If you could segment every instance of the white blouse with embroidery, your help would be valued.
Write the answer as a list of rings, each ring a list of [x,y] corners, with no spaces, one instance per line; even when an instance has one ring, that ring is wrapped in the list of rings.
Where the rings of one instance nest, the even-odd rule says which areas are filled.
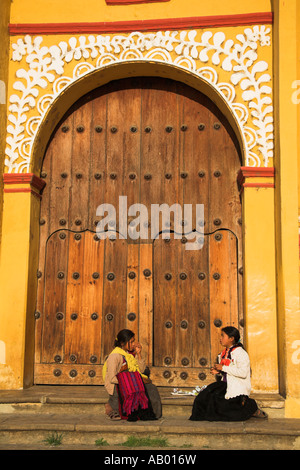
[[[232,351],[231,356],[231,361],[229,365],[222,365],[222,371],[227,373],[227,388],[225,396],[226,399],[232,398],[241,395],[245,395],[249,396],[251,391],[251,380],[250,361],[248,353],[240,346]],[[220,363],[221,358],[220,354],[218,357]]]

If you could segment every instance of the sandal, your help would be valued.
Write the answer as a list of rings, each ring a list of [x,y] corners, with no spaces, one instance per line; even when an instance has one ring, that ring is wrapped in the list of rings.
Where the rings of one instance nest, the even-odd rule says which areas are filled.
[[[262,409],[257,409],[255,413],[251,416],[255,418],[267,419],[268,417],[267,413],[261,410]]]
[[[106,418],[110,420],[121,420],[121,418],[118,412],[113,410],[111,406],[107,403],[105,406]]]
[[[121,419],[120,415],[116,412],[114,411],[112,411],[108,413],[106,417],[108,417],[106,418],[114,421],[115,420],[121,420]]]

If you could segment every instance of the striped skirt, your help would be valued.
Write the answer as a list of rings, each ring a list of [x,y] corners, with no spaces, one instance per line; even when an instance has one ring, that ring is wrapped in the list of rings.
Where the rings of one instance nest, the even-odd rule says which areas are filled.
[[[122,412],[127,416],[131,415],[135,411],[139,409],[148,409],[148,399],[146,395],[145,390],[144,384],[141,376],[139,372],[133,372],[125,371],[117,374],[118,384],[118,389],[120,397],[122,404]]]

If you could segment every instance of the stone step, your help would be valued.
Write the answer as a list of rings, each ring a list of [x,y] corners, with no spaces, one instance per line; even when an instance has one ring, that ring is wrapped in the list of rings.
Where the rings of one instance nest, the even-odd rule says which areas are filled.
[[[129,423],[125,421],[109,421],[104,413],[104,404],[108,401],[104,387],[74,386],[35,386],[24,390],[0,391],[0,450],[19,449],[49,449],[44,441],[54,432],[62,435],[62,445],[50,449],[63,450],[81,449],[86,450],[100,450],[125,449],[123,445],[130,436],[164,440],[169,447],[158,449],[178,449],[182,452],[186,449],[245,449],[278,450],[300,449],[300,420],[284,419],[284,399],[278,394],[252,394],[259,406],[268,413],[270,419],[264,420],[252,418],[246,422],[230,423],[190,422],[189,418],[194,398],[190,395],[185,396],[173,394],[173,388],[159,388],[163,406],[163,417],[158,421]],[[94,444],[100,439],[105,443],[105,447],[98,447]],[[184,389],[186,393],[192,389]]]
[[[84,386],[35,386],[28,389],[11,391],[7,390],[0,391],[0,414],[7,413],[71,414],[104,414],[104,405],[107,401],[107,394],[104,387],[98,386],[94,387]],[[184,396],[173,394],[173,388],[167,387],[159,387],[159,392],[161,397],[163,410],[163,416],[189,417],[194,399],[191,395]],[[268,413],[270,418],[284,418],[284,400],[279,394],[253,394],[253,398],[257,401],[259,407]],[[191,392],[193,389],[180,389],[185,392]]]
[[[0,449],[50,449],[45,441],[51,434],[55,432],[62,436],[62,445],[52,449],[62,450],[70,448],[77,449],[103,449],[110,450],[127,448],[122,446],[127,440],[129,436],[135,436],[139,438],[147,438],[165,440],[166,447],[157,444],[158,447],[165,450],[176,449],[191,453],[191,449],[206,450],[210,449],[219,450],[300,450],[300,420],[290,419],[272,419],[264,420],[252,418],[245,422],[224,423],[220,422],[193,422],[183,417],[164,417],[156,421],[129,423],[125,421],[110,421],[102,414],[60,414],[16,413],[9,414],[4,413],[0,415]],[[101,439],[106,447],[96,447],[96,441]]]

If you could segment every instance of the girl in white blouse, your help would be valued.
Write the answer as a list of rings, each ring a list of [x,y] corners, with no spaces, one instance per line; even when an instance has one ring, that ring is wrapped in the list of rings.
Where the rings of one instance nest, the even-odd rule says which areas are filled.
[[[224,348],[222,352],[218,357],[219,362],[212,367],[211,373],[217,377],[217,381],[209,385],[201,391],[194,401],[192,413],[190,420],[199,421],[203,420],[214,421],[243,421],[252,417],[267,418],[266,413],[259,409],[255,401],[249,397],[251,390],[251,377],[250,360],[248,355],[240,341],[240,335],[238,330],[234,326],[222,327],[220,343]]]

